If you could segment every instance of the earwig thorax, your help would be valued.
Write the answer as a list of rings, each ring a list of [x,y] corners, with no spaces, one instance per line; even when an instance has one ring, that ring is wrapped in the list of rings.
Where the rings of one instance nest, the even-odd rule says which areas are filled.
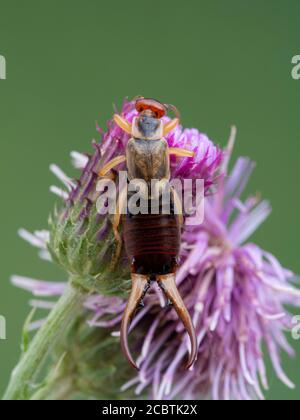
[[[134,118],[132,126],[132,134],[133,138],[137,139],[146,140],[157,140],[162,139],[163,135],[163,125],[162,121],[150,115],[145,111],[138,116]]]

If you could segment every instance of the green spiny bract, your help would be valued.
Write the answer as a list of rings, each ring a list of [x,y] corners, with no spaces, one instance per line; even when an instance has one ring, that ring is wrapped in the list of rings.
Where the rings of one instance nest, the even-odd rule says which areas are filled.
[[[80,285],[89,292],[97,292],[106,295],[123,296],[128,289],[130,283],[128,279],[130,278],[128,265],[120,263],[112,268],[111,264],[115,250],[115,242],[108,218],[100,217],[97,211],[95,203],[91,204],[88,212],[82,218],[82,213],[86,208],[86,204],[79,201],[60,212],[56,211],[50,219],[50,240],[48,246],[52,259],[68,272],[74,282]]]
[[[49,367],[47,376],[39,388],[32,397],[32,399],[63,400],[112,399],[124,399],[133,397],[131,390],[120,394],[120,388],[132,375],[132,371],[128,364],[124,363],[124,359],[119,349],[119,339],[111,336],[111,331],[107,329],[95,328],[90,328],[87,322],[87,314],[83,313],[74,321],[70,330],[55,348],[52,354],[52,362]]]

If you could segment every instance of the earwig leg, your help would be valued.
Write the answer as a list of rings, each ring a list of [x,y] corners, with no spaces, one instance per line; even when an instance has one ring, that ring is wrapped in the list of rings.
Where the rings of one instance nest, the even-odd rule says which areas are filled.
[[[165,124],[163,130],[163,135],[165,136],[175,128],[179,123],[179,118],[175,118]]]
[[[114,122],[127,133],[130,134],[132,133],[132,125],[127,121],[119,115],[117,114],[115,114],[114,117]]]
[[[110,268],[112,271],[114,270],[120,257],[122,249],[122,238],[118,230],[118,229],[113,227],[113,232],[116,243],[116,249],[113,255],[111,263]]]
[[[148,276],[136,274],[132,274],[132,287],[130,296],[125,309],[121,325],[121,335],[120,333],[121,340],[121,344],[122,350],[125,356],[133,367],[138,370],[138,368],[132,357],[129,347],[128,342],[128,332],[130,325],[132,319],[138,306],[145,295],[150,285]]]
[[[172,189],[173,197],[174,201],[174,205],[177,210],[177,214],[179,218],[180,226],[183,226],[184,222],[183,216],[183,212],[182,203],[180,198],[177,192],[173,187]]]
[[[196,359],[198,350],[197,347],[197,340],[194,327],[191,319],[187,309],[180,295],[175,282],[175,274],[170,274],[166,275],[159,275],[157,278],[157,282],[164,292],[166,296],[172,303],[180,319],[184,325],[189,335],[191,344],[191,351],[189,359],[186,367],[187,369],[192,366]]]
[[[103,167],[99,172],[99,177],[103,177],[113,168],[126,161],[126,157],[122,155],[123,156],[119,156],[113,159],[103,166]]]
[[[116,265],[117,263],[121,253],[122,247],[122,239],[118,229],[120,222],[122,212],[126,203],[127,195],[127,184],[120,192],[115,213],[112,224],[114,236],[117,244],[116,250],[112,260],[111,266],[113,270]]]
[[[196,154],[192,151],[186,150],[187,149],[175,148],[171,147],[170,149],[169,147],[169,154],[171,154],[175,155],[179,157],[194,157],[195,155]]]

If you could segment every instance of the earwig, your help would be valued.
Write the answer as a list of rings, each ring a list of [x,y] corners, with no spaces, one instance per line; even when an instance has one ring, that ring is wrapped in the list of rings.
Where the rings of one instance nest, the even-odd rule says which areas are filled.
[[[121,346],[124,354],[134,368],[138,368],[131,354],[128,343],[128,331],[132,320],[137,309],[150,287],[152,282],[156,281],[168,300],[173,306],[186,329],[190,338],[191,348],[189,359],[186,367],[188,368],[195,362],[197,355],[197,339],[191,318],[178,290],[175,282],[180,248],[182,217],[173,211],[169,214],[127,214],[122,217],[120,210],[125,204],[127,198],[127,189],[119,192],[119,201],[113,221],[113,229],[117,243],[116,257],[119,257],[122,246],[122,240],[118,230],[119,223],[123,222],[123,234],[126,251],[131,267],[132,288],[124,314],[121,326]],[[194,157],[193,152],[178,148],[169,148],[168,144],[164,137],[179,124],[179,113],[175,107],[170,105],[165,105],[155,100],[139,97],[135,98],[135,107],[138,113],[131,124],[118,114],[114,116],[115,123],[131,136],[126,148],[126,155],[116,157],[105,165],[100,172],[98,176],[105,177],[111,169],[125,161],[129,180],[142,179],[149,184],[153,178],[163,185],[170,180],[170,154],[182,157]],[[168,110],[172,110],[176,117],[164,124],[162,120]],[[176,192],[172,190],[173,207],[179,205]]]

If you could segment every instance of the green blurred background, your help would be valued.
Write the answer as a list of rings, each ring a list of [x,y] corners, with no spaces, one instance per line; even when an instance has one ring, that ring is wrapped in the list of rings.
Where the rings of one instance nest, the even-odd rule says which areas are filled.
[[[299,155],[300,151],[299,120],[300,81],[291,79],[291,58],[300,52],[299,22],[300,4],[298,0],[254,0],[250,1],[182,0],[77,1],[73,0],[0,0],[0,53],[7,59],[7,80],[0,80],[1,208],[1,277],[0,312],[7,320],[7,341],[0,341],[0,389],[1,393],[18,358],[21,328],[29,309],[29,294],[10,286],[9,279],[12,273],[52,280],[64,280],[64,274],[50,264],[37,260],[36,251],[17,237],[17,228],[39,229],[47,227],[47,218],[57,199],[48,192],[49,186],[56,181],[47,168],[53,161],[74,175],[69,160],[69,150],[91,151],[90,142],[95,135],[95,119],[103,126],[112,113],[112,103],[120,104],[123,97],[141,94],[176,104],[181,111],[184,125],[197,127],[221,145],[225,145],[232,122],[238,126],[238,139],[235,153],[252,157],[258,165],[251,183],[252,191],[259,191],[272,202],[274,211],[271,217],[254,237],[258,243],[279,257],[283,264],[300,273],[299,242]],[[298,360],[284,360],[286,370],[299,387],[294,391],[287,390],[270,371],[271,385],[270,399],[300,399],[300,341],[293,343],[298,349]]]

